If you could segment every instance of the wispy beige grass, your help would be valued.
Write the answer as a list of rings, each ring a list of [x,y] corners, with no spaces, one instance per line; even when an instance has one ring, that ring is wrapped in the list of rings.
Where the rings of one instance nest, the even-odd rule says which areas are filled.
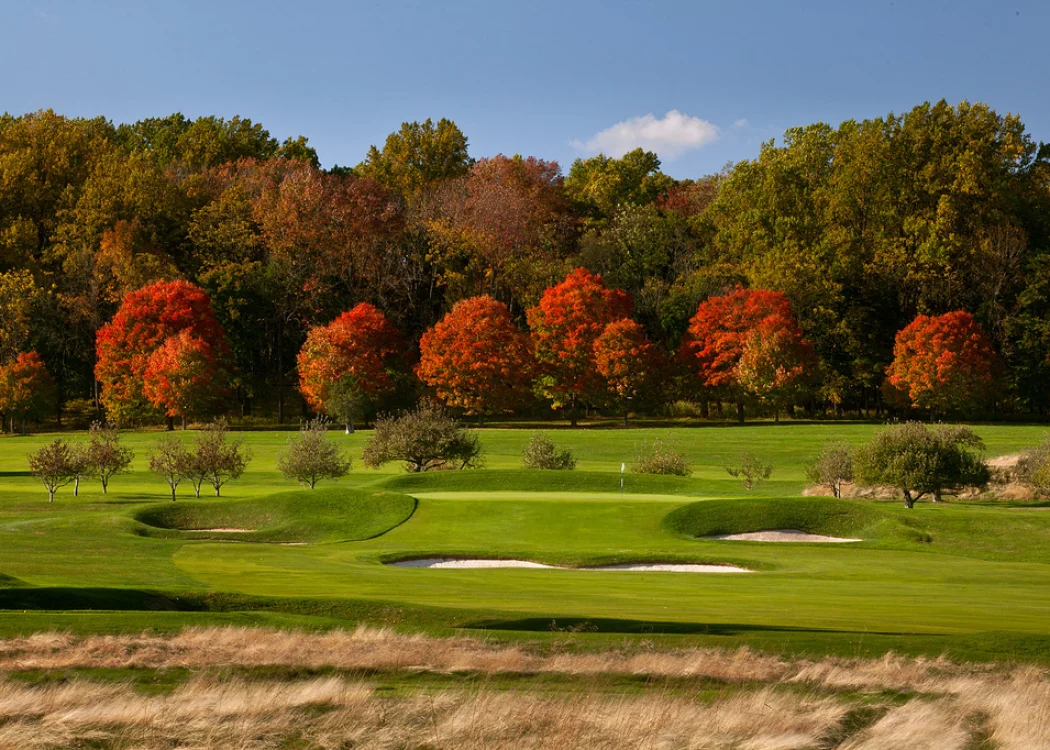
[[[720,750],[831,750],[967,750],[986,735],[998,750],[1050,749],[1050,675],[1044,669],[954,664],[945,660],[903,658],[791,660],[741,650],[624,648],[591,653],[508,645],[471,638],[436,638],[364,627],[355,630],[314,634],[239,628],[190,629],[173,636],[73,636],[51,633],[0,642],[0,673],[78,668],[187,668],[194,675],[169,695],[142,695],[129,686],[85,681],[35,686],[0,676],[0,748],[63,748],[84,745],[118,748],[383,748],[630,748]],[[674,688],[651,688],[634,695],[613,695],[584,680],[578,693],[547,694],[523,681],[507,691],[447,689],[437,695],[407,694],[394,698],[373,692],[363,674],[419,672],[472,675],[501,674],[632,675],[677,679]],[[220,679],[215,673],[225,667],[337,668],[344,675],[314,680]],[[869,721],[858,724],[851,713],[862,706]]]

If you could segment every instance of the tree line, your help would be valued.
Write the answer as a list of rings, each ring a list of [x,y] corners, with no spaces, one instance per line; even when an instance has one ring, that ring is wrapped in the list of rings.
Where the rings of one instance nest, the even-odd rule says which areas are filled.
[[[1050,150],[1032,140],[1019,118],[966,102],[953,106],[941,102],[871,120],[794,128],[750,159],[696,180],[675,180],[662,173],[655,153],[578,159],[564,176],[558,164],[531,156],[472,158],[465,135],[449,120],[406,123],[355,166],[323,170],[305,137],[279,141],[251,120],[172,116],[116,126],[104,119],[70,119],[48,111],[0,118],[0,408],[13,421],[94,402],[111,418],[145,412],[181,416],[228,406],[290,418],[298,385],[305,403],[338,417],[368,414],[388,400],[414,402],[412,374],[447,405],[476,415],[522,408],[521,391],[575,415],[585,406],[639,412],[652,387],[632,381],[645,370],[676,386],[659,397],[775,413],[799,406],[815,412],[916,408],[939,415],[978,411],[1045,415],[1050,407],[1050,347],[1047,160]],[[134,354],[133,379],[107,370],[106,339],[131,296],[160,282],[188,284],[212,310],[204,322],[168,323],[162,338]],[[426,353],[456,348],[468,323],[477,339],[493,335],[508,352],[528,350],[534,369],[490,365],[466,374]],[[365,325],[374,310],[398,336],[377,348],[380,366],[341,371],[339,389],[323,362]],[[567,351],[564,321],[584,297],[600,314],[588,347]],[[909,346],[918,358],[936,340],[959,366],[897,367],[894,359]],[[494,383],[483,404],[462,386],[485,378]],[[964,404],[940,397],[959,383],[975,384]],[[731,337],[718,333],[736,310],[744,321]],[[230,390],[217,396],[200,385],[218,379]],[[584,278],[599,279],[602,292],[591,299]],[[132,328],[139,313],[129,307],[124,318]],[[708,344],[733,338],[725,352]],[[127,387],[131,399],[106,396]],[[458,310],[458,325],[441,325]],[[186,403],[164,401],[179,391]]]

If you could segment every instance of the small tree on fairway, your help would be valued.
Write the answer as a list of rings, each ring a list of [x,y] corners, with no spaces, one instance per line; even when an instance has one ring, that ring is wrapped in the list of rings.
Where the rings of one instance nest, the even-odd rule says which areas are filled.
[[[214,421],[198,432],[192,462],[191,479],[195,479],[195,487],[198,497],[201,483],[207,482],[214,488],[216,497],[220,496],[221,488],[229,481],[240,478],[252,458],[251,451],[245,447],[243,439],[230,439],[228,435],[228,422],[221,418]]]
[[[303,486],[313,489],[318,481],[325,479],[336,479],[345,475],[351,468],[352,462],[335,443],[327,438],[328,420],[320,418],[305,422],[298,435],[289,439],[287,448],[278,455],[277,464],[280,471],[287,477],[295,480]]]
[[[70,444],[71,460],[71,468],[73,472],[74,492],[74,496],[78,496],[79,492],[79,486],[81,479],[85,479],[95,475],[97,473],[97,469],[92,459],[90,444]]]
[[[969,487],[984,487],[990,479],[990,474],[979,453],[984,448],[983,441],[968,427],[947,427],[931,430],[921,423],[909,422],[881,432],[868,444],[858,449],[855,455],[855,469],[859,482],[870,485],[889,485],[901,490],[907,508],[912,508],[918,499],[929,493],[938,503],[945,492],[954,492]]]
[[[533,432],[529,442],[523,449],[522,456],[522,468],[531,469],[556,470],[575,470],[576,461],[570,449],[558,450],[553,442],[543,432]]]
[[[470,468],[479,466],[481,451],[477,436],[467,431],[441,407],[430,403],[425,403],[397,417],[385,416],[377,419],[374,432],[363,451],[363,459],[367,466],[377,468],[390,461],[403,461],[407,472],[422,472],[450,467]]]
[[[740,458],[739,466],[726,467],[727,473],[740,481],[745,490],[750,491],[768,479],[773,471],[773,466],[765,463],[751,453],[745,451]]]
[[[130,464],[134,457],[134,452],[125,446],[121,445],[119,433],[114,425],[95,421],[91,426],[89,442],[87,449],[93,471],[100,478],[104,494],[107,493],[109,483],[112,476],[128,472]]]
[[[53,503],[56,490],[72,481],[74,476],[74,458],[69,445],[59,438],[28,456],[31,474],[39,479],[48,491],[49,502]]]
[[[181,481],[189,474],[191,456],[189,452],[178,438],[170,434],[162,437],[154,446],[149,454],[149,467],[152,472],[162,477],[170,488],[172,501],[176,501],[176,490]]]
[[[840,499],[842,490],[842,483],[853,480],[854,473],[853,466],[853,447],[847,442],[830,442],[825,443],[820,452],[806,469],[806,477],[815,484],[830,486],[834,497]]]

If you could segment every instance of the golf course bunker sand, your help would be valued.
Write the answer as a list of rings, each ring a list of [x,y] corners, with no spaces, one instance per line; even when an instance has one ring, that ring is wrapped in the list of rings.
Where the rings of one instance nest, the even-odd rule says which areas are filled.
[[[703,537],[706,539],[732,541],[749,541],[783,543],[851,543],[864,541],[857,538],[843,538],[813,534],[794,529],[778,529],[753,532]]]
[[[385,564],[396,567],[409,568],[442,569],[527,568],[532,569],[598,571],[678,572],[699,573],[748,573],[754,571],[736,566],[686,563],[653,563],[619,564],[575,568],[549,565],[522,560],[441,558],[424,558],[399,561]]]

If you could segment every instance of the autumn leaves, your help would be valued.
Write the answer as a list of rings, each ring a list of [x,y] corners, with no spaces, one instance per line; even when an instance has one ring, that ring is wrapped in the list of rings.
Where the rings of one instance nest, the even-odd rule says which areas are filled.
[[[548,289],[526,314],[528,333],[519,328],[506,305],[487,295],[462,299],[420,339],[418,363],[411,369],[411,347],[378,308],[362,302],[328,324],[311,328],[297,359],[300,390],[310,406],[352,429],[355,421],[390,404],[391,397],[413,392],[412,369],[429,395],[446,406],[477,417],[508,414],[541,397],[576,422],[583,407],[613,408],[627,420],[629,412],[658,406],[672,396],[736,402],[742,420],[745,403],[761,403],[778,413],[808,399],[820,383],[821,364],[802,331],[784,293],[741,288],[703,301],[693,317],[675,358],[647,339],[643,327],[631,318],[631,296],[605,286],[601,277],[580,267]],[[97,375],[108,417],[120,421],[158,415],[185,420],[219,411],[219,398],[228,391],[230,348],[205,292],[186,281],[157,282],[127,295],[113,319],[99,330]],[[900,404],[952,415],[976,409],[993,397],[999,363],[988,339],[970,314],[960,312],[934,317],[921,316],[897,335],[895,358],[886,378],[887,397]],[[21,413],[6,401],[8,391],[46,392],[48,379],[39,359],[27,354],[0,371],[0,399],[9,414]],[[21,402],[24,414],[32,407],[28,396]]]

